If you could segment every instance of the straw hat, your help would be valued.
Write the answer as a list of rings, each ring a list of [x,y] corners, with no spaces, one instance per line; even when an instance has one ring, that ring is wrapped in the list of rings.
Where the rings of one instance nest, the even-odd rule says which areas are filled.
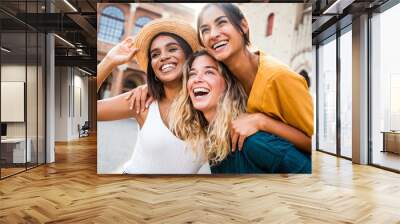
[[[194,28],[189,24],[183,21],[172,19],[156,19],[145,25],[139,32],[135,37],[134,46],[140,50],[136,53],[136,58],[141,69],[147,72],[148,60],[148,50],[150,46],[150,42],[154,37],[160,33],[165,32],[174,34],[180,37],[187,42],[194,52],[200,48],[197,38],[197,34]]]

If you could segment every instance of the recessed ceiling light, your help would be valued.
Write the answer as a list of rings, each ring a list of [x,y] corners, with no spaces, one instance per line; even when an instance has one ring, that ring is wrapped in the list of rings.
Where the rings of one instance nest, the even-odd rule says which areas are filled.
[[[342,14],[344,9],[354,2],[356,0],[337,0],[333,2],[328,8],[324,10],[322,14]]]
[[[60,36],[56,34],[53,35],[68,45],[74,48],[75,48],[75,45],[74,45],[65,39]]]
[[[89,75],[93,75],[91,73],[78,67],[79,70],[84,73]]]
[[[64,0],[64,1],[73,11],[78,12],[78,10],[69,2],[67,1],[69,0]]]
[[[2,47],[1,47],[1,50],[7,53],[10,53],[12,51],[6,48]]]

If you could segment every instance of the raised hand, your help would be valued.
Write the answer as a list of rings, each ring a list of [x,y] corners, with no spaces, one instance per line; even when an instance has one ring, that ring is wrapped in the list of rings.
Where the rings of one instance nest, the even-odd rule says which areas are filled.
[[[108,60],[113,66],[117,66],[132,61],[134,57],[138,50],[137,48],[134,48],[134,41],[133,37],[129,37],[124,40],[113,47],[107,54],[104,60]]]

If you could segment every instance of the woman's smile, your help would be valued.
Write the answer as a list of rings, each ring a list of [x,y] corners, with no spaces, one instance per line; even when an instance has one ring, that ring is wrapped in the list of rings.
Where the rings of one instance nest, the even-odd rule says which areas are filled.
[[[183,65],[185,60],[185,56],[184,52],[176,40],[169,36],[161,35],[156,38],[153,41],[150,48],[150,54],[152,67],[156,74],[157,78],[164,82],[175,81],[181,78],[181,73]]]
[[[223,41],[219,41],[214,44],[212,44],[212,49],[217,53],[219,53],[223,51],[228,49],[228,41],[226,40],[221,40]]]
[[[160,71],[163,73],[167,73],[174,70],[175,69],[177,64],[175,63],[167,63],[160,66]]]
[[[200,22],[199,30],[202,42],[211,55],[220,61],[224,61],[233,54],[236,50],[243,48],[243,42],[241,33],[237,30],[222,10],[214,6],[210,6],[202,15]]]
[[[194,108],[205,113],[209,113],[213,114],[215,112],[221,97],[225,90],[225,81],[220,72],[217,64],[211,57],[207,55],[203,55],[196,58],[193,62],[190,70],[187,84],[187,88]]]

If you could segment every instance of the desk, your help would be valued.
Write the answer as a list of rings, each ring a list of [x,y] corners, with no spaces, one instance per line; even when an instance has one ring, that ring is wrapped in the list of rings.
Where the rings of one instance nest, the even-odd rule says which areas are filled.
[[[384,132],[380,132],[383,133],[383,151],[381,152],[390,152],[400,154],[400,132],[398,131],[388,131]]]
[[[31,139],[27,138],[28,143],[25,152],[25,138],[8,138],[4,139],[1,139],[2,151],[1,153],[3,158],[8,162],[13,163],[20,163],[31,162]],[[7,156],[3,156],[4,153]],[[11,153],[12,155],[12,161],[11,158]],[[10,157],[9,158],[5,158],[6,157]]]

